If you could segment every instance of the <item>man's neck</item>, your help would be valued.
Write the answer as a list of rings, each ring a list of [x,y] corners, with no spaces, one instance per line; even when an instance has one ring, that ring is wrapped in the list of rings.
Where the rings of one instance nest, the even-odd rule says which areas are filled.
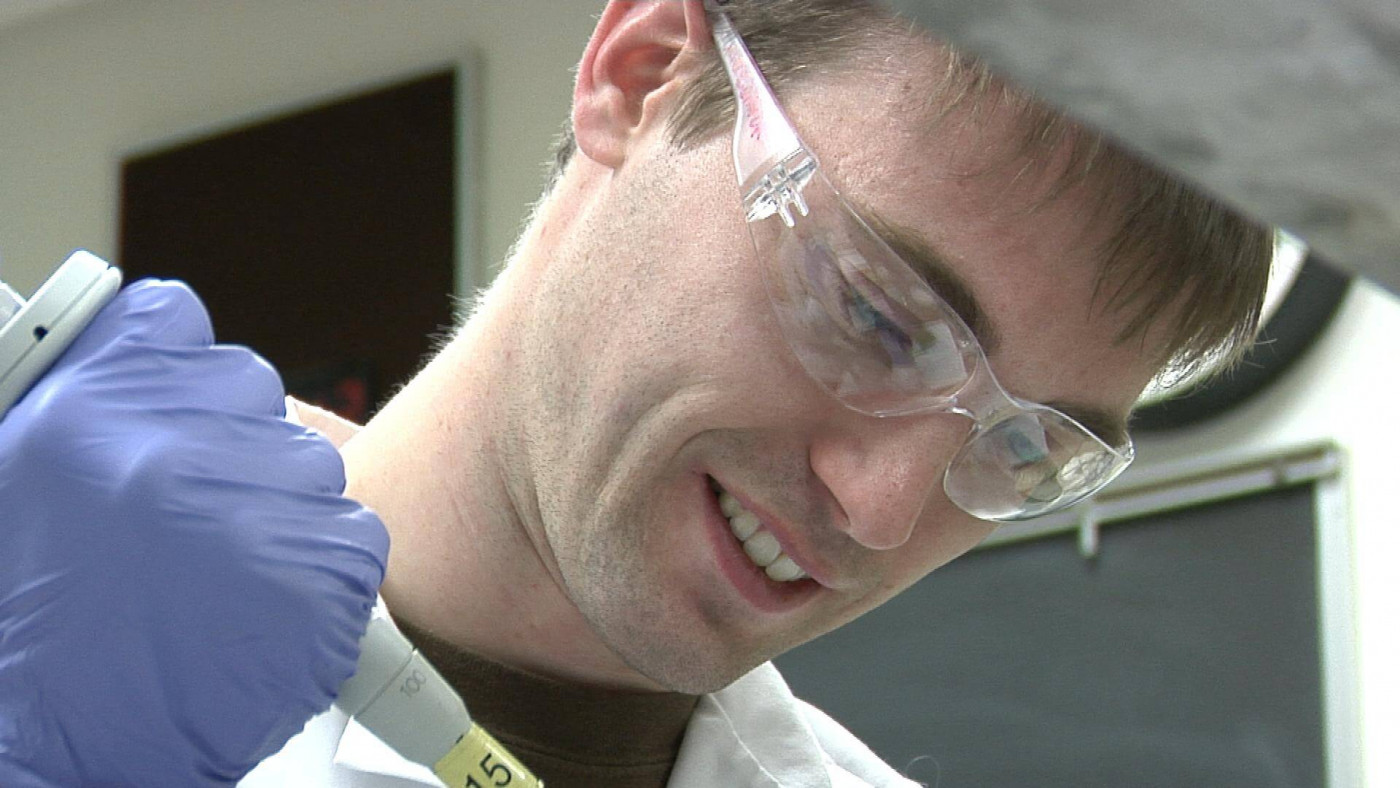
[[[524,474],[514,473],[495,436],[508,427],[509,379],[508,350],[492,345],[489,314],[482,314],[342,449],[347,471],[347,494],[379,513],[391,534],[389,565],[382,592],[394,615],[457,646],[503,664],[568,681],[601,686],[657,689],[607,650],[573,605],[552,567],[532,493],[521,481]]]

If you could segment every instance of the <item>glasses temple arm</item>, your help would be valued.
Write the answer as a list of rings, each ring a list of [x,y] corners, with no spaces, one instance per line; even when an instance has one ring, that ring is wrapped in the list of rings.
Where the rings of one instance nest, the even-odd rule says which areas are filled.
[[[818,168],[816,158],[803,144],[727,14],[715,12],[712,16],[715,41],[736,99],[736,120],[733,147],[735,169],[748,220],[753,223],[777,213],[788,227],[794,226],[795,215],[805,216],[809,211],[801,192]]]
[[[736,98],[737,118],[734,145],[734,159],[737,177],[741,185],[748,186],[756,179],[764,175],[776,164],[804,151],[804,147],[741,38],[726,14],[712,13],[715,42]]]

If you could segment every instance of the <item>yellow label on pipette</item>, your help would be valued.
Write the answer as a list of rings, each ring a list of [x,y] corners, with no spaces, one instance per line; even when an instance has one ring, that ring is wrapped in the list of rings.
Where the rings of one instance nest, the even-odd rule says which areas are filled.
[[[473,724],[470,729],[434,767],[435,775],[451,788],[543,788],[544,783],[535,776],[499,742],[479,725]]]

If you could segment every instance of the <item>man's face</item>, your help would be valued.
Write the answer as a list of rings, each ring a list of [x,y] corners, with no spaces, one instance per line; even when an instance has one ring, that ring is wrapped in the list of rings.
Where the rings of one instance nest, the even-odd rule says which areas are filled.
[[[578,228],[533,280],[533,305],[517,342],[529,386],[513,412],[529,466],[516,469],[539,505],[538,541],[546,562],[592,628],[625,662],[656,683],[682,691],[713,691],[761,662],[867,612],[980,541],[993,527],[952,506],[942,490],[943,471],[969,431],[970,421],[953,413],[878,419],[849,410],[823,392],[803,371],[779,332],[743,220],[726,133],[692,150],[675,150],[658,125],[640,136],[621,167],[587,179],[577,193]],[[1087,406],[1123,418],[1155,370],[1153,344],[1114,342],[1127,317],[1091,308],[1099,262],[1094,249],[1106,228],[1091,225],[1093,195],[1080,186],[1037,208],[1049,182],[1013,159],[1007,115],[980,108],[980,122],[960,110],[934,129],[920,106],[936,87],[939,60],[931,45],[917,53],[860,63],[804,82],[784,104],[835,185],[851,200],[938,250],[982,306],[1001,341],[988,353],[993,371],[1011,394],[1038,402]],[[721,508],[719,489],[734,497],[787,556],[810,577],[776,582],[750,557]]]

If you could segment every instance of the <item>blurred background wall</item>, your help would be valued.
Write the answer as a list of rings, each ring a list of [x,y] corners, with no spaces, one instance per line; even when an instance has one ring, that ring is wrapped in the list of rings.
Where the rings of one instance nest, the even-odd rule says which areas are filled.
[[[351,93],[450,64],[469,60],[474,74],[475,150],[470,152],[479,237],[469,241],[476,274],[482,277],[507,254],[526,207],[540,191],[546,148],[566,117],[574,68],[598,11],[586,0],[414,0],[179,2],[148,0],[66,0],[50,12],[12,16],[0,30],[0,271],[20,290],[31,290],[70,249],[81,246],[115,258],[119,164],[124,156],[168,143],[172,144],[327,98]]]

